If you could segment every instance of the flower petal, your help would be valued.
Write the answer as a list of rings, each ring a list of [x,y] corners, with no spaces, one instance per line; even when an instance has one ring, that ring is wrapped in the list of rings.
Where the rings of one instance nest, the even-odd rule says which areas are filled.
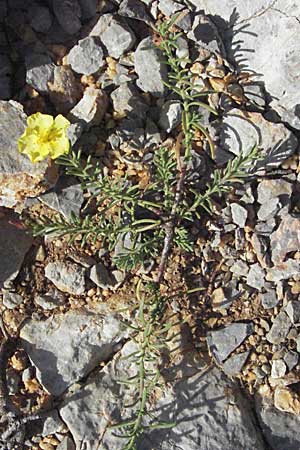
[[[71,124],[63,115],[59,114],[55,119],[54,121],[53,128],[66,130],[70,125]]]
[[[38,112],[38,113],[32,115],[28,117],[27,121],[28,127],[32,128],[36,128],[41,132],[46,132],[53,124],[54,120],[52,116],[51,115],[43,114]]]
[[[70,143],[67,137],[63,136],[48,144],[52,147],[51,148],[50,155],[52,159],[55,159],[64,154],[68,154],[70,147]]]

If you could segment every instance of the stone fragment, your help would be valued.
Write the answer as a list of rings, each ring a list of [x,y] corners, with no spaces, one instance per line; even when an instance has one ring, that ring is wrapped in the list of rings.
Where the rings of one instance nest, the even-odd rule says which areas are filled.
[[[142,1],[138,0],[122,0],[118,12],[118,14],[121,16],[127,17],[131,19],[134,19],[142,21],[151,26],[152,24],[152,20],[150,16],[147,11],[147,9]]]
[[[239,277],[240,276],[247,276],[249,271],[249,267],[245,262],[241,260],[237,260],[230,268],[230,271],[235,275]]]
[[[78,80],[77,81],[75,77],[71,68],[67,66],[55,66],[53,77],[54,76],[53,82],[48,82],[50,100],[54,105],[59,113],[67,113],[78,102],[81,97],[82,93],[82,87]]]
[[[270,107],[276,111],[283,121],[296,128],[300,129],[300,121],[298,107],[300,103],[300,93],[298,87],[298,82],[300,45],[295,36],[299,35],[300,25],[297,19],[300,13],[300,4],[292,0],[278,0],[275,5],[273,0],[256,0],[245,7],[245,3],[238,0],[225,1],[203,0],[204,1],[195,0],[191,1],[199,11],[204,9],[205,13],[215,18],[223,17],[218,22],[224,37],[228,56],[240,69],[258,75],[251,79],[263,82],[271,100]],[[246,37],[239,27],[242,22],[251,31]],[[233,10],[238,20],[233,20],[232,14]],[[243,44],[242,48],[239,38],[243,36]],[[272,39],[265,40],[265,36],[272,36]],[[264,65],[267,56],[269,65]],[[237,36],[236,40],[232,40],[232,36]]]
[[[233,299],[231,298],[227,298],[225,290],[221,287],[219,287],[213,291],[211,296],[212,306],[215,309],[219,310],[223,309],[227,309],[231,306]]]
[[[224,150],[238,156],[240,153],[247,154],[256,144],[260,150],[260,154],[264,160],[257,161],[255,167],[259,168],[276,167],[293,154],[297,147],[297,140],[293,133],[282,124],[276,124],[268,121],[259,113],[250,112],[245,115],[240,109],[232,109],[224,115],[221,122],[215,122],[220,136],[220,148],[217,147],[217,159],[224,155]],[[253,168],[253,163],[250,167]]]
[[[266,309],[270,309],[275,307],[277,306],[279,302],[279,298],[277,297],[276,292],[275,290],[272,290],[265,293],[260,293],[260,297],[262,306]]]
[[[67,219],[71,219],[72,213],[79,217],[80,210],[84,200],[83,192],[80,184],[76,184],[77,180],[75,178],[69,177],[60,177],[54,188],[46,193],[38,197],[40,201],[61,214]]]
[[[68,436],[66,436],[57,447],[56,449],[59,450],[76,450],[75,447],[75,445],[72,439]]]
[[[111,97],[113,104],[114,109],[117,113],[121,115],[125,114],[145,118],[147,112],[149,108],[147,104],[143,101],[139,94],[137,89],[133,83],[124,83],[116,89],[111,93]]]
[[[187,37],[195,42],[197,47],[202,47],[208,52],[204,54],[204,59],[208,58],[211,52],[216,52],[220,54],[224,54],[224,50],[222,41],[218,32],[217,28],[207,15],[200,14],[196,14],[193,24],[192,29],[187,35]]]
[[[54,289],[52,291],[51,289],[48,293],[41,295],[36,295],[34,299],[35,303],[42,307],[43,309],[48,310],[52,310],[57,308],[65,304],[65,298],[63,294],[58,291]]]
[[[273,198],[268,201],[269,202],[264,203],[260,206],[258,210],[257,215],[259,221],[265,221],[275,216],[279,210],[281,206],[281,204],[278,198]]]
[[[104,91],[90,86],[85,89],[84,94],[82,98],[71,110],[68,116],[70,120],[74,121],[83,126],[87,130],[92,126],[96,126],[100,124],[103,118],[106,111],[108,102],[107,97]]]
[[[33,53],[25,57],[26,71],[26,83],[31,86],[36,90],[41,93],[48,93],[49,89],[48,82],[53,82],[54,78],[54,74],[55,66],[50,57],[46,54]]]
[[[284,204],[283,200],[290,197],[292,193],[293,187],[292,183],[282,179],[264,179],[258,184],[257,189],[257,200],[260,204],[264,204],[274,198],[279,198]]]
[[[293,324],[298,324],[300,321],[300,303],[299,299],[298,301],[294,300],[296,301],[289,301],[286,306],[285,308],[285,312],[286,312],[290,319]]]
[[[115,284],[114,283],[109,273],[103,263],[99,262],[91,268],[89,275],[89,278],[98,286],[103,289],[106,289],[111,287]]]
[[[252,323],[240,323],[236,322],[226,326],[226,327],[208,332],[207,337],[207,341],[208,347],[211,353],[218,363],[222,363],[235,349],[239,347],[244,340],[253,333],[253,327]]]
[[[232,356],[227,359],[222,366],[223,369],[226,375],[230,377],[233,377],[239,374],[243,368],[248,358],[250,352],[248,350],[247,352],[243,352]]]
[[[249,272],[247,276],[247,281],[246,281],[248,285],[258,290],[261,290],[265,285],[265,275],[264,271],[258,263],[257,263],[250,265],[250,269]]]
[[[300,273],[300,267],[299,262],[293,259],[287,259],[286,261],[279,264],[267,270],[266,280],[269,281],[277,282],[283,280],[285,280],[291,277]]]
[[[46,436],[62,432],[65,427],[64,423],[63,423],[58,414],[56,410],[52,411],[54,412],[49,412],[49,414],[45,419],[43,422],[42,436]]]
[[[267,341],[273,344],[279,344],[282,342],[284,342],[288,334],[292,324],[288,316],[284,311],[280,311],[278,315],[276,317],[269,332],[266,335],[266,337]]]
[[[24,202],[26,197],[34,197],[43,192],[56,182],[58,170],[52,166],[48,166],[48,161],[45,160],[35,164],[31,163],[28,157],[19,153],[17,145],[18,138],[23,134],[26,126],[26,116],[23,111],[23,107],[19,103],[12,101],[0,101],[0,206],[13,207]]]
[[[184,5],[173,0],[160,0],[158,4],[158,7],[160,10],[165,16],[170,18],[179,11],[181,11],[184,7]]]
[[[262,85],[258,83],[253,83],[243,86],[243,88],[245,97],[253,104],[258,107],[264,110],[266,103],[266,94],[264,89]]]
[[[111,14],[103,14],[100,18],[90,33],[90,36],[99,36],[103,44],[106,48],[109,55],[114,58],[119,59],[122,55],[130,50],[133,46],[135,42],[135,37],[133,31],[124,23],[117,19]]]
[[[106,361],[115,350],[116,346],[124,337],[123,327],[117,315],[111,312],[104,306],[100,314],[94,314],[82,311],[78,312],[70,311],[65,314],[57,314],[44,321],[29,320],[22,328],[20,334],[24,348],[37,370],[37,377],[41,384],[53,395],[60,395],[71,385],[84,377],[101,362]]]
[[[167,89],[164,82],[167,82],[168,78],[167,74],[168,72],[166,64],[163,63],[163,55],[160,49],[159,49],[154,45],[151,36],[142,40],[139,44],[135,52],[135,70],[138,76],[137,85],[142,91],[147,92],[159,97],[166,95]]]
[[[293,370],[298,363],[299,359],[299,356],[297,352],[293,351],[289,351],[283,358],[287,366],[289,371]]]
[[[251,242],[254,252],[255,253],[258,260],[258,261],[263,268],[266,268],[269,264],[268,245],[268,241],[266,237],[254,233],[251,237]]]
[[[173,100],[167,100],[163,105],[160,111],[159,124],[160,128],[162,129],[168,133],[170,133],[181,121],[182,113],[181,104],[179,101]]]
[[[76,34],[80,30],[81,26],[81,9],[78,0],[72,0],[71,2],[68,0],[52,0],[53,10],[57,20],[62,28],[65,32],[71,35]]]
[[[299,416],[300,412],[300,400],[298,395],[297,394],[287,387],[281,387],[277,386],[275,390],[274,397],[274,405],[277,409],[281,411],[290,413]]]
[[[47,264],[45,268],[45,276],[60,290],[67,293],[76,295],[80,295],[84,293],[85,289],[85,281],[84,277],[85,271],[82,267],[76,264],[67,263],[60,261],[55,261]]]
[[[285,362],[281,359],[277,359],[279,360],[275,360],[272,362],[271,377],[274,378],[283,378],[286,372],[286,367]]]
[[[296,400],[298,395],[293,394],[289,388],[283,387],[276,387],[274,399],[276,402],[276,408],[272,398],[264,398],[256,395],[255,402],[255,407],[260,426],[267,444],[274,450],[298,450],[300,442],[299,421],[299,417],[294,414],[298,409]],[[290,414],[287,412],[293,412]]]
[[[13,309],[18,306],[23,302],[23,298],[21,295],[14,292],[11,292],[4,290],[3,295],[3,304],[6,308],[11,309]]]
[[[105,63],[104,56],[101,44],[100,38],[96,36],[90,36],[78,41],[78,44],[73,47],[67,56],[67,60],[70,65],[74,71],[80,74],[91,75],[98,71],[99,69],[103,67]]]
[[[53,21],[53,17],[50,12],[48,8],[45,6],[34,4],[30,9],[30,24],[33,29],[37,32],[46,33],[51,27]]]
[[[6,283],[15,279],[23,262],[25,256],[32,244],[33,240],[31,235],[24,229],[17,227],[18,223],[14,224],[10,221],[7,221],[5,218],[0,220],[0,289]]]
[[[281,222],[279,226],[276,231],[271,234],[270,239],[270,243],[272,255],[272,261],[276,264],[283,262],[287,254],[287,253],[299,250],[300,246],[300,221],[298,217],[294,217],[288,214],[283,217]]]
[[[244,228],[247,220],[248,212],[246,208],[237,203],[233,203],[230,205],[231,209],[231,210],[233,222],[241,228]]]

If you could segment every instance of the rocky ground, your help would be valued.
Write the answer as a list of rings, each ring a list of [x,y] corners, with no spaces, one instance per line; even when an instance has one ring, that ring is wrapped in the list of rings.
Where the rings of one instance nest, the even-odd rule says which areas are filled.
[[[30,421],[19,429],[15,447],[20,449],[69,450],[123,449],[123,442],[107,428],[126,416],[125,407],[133,393],[118,383],[118,379],[131,374],[132,366],[124,357],[133,350],[123,323],[135,301],[136,274],[122,272],[112,265],[110,255],[98,242],[81,247],[79,239],[69,246],[66,238],[44,237],[32,238],[21,218],[59,213],[68,220],[72,211],[79,215],[89,199],[80,189],[79,180],[64,176],[57,166],[42,162],[34,165],[17,151],[17,140],[26,126],[26,116],[38,111],[50,114],[64,114],[72,123],[68,134],[74,148],[98,161],[114,175],[128,174],[146,184],[144,165],[155,146],[177,137],[181,114],[179,101],[166,89],[167,69],[155,44],[154,24],[181,11],[185,11],[177,25],[183,33],[178,43],[178,56],[189,56],[194,62],[191,71],[199,85],[218,91],[209,96],[209,103],[219,111],[217,119],[203,109],[203,122],[216,144],[216,161],[211,161],[204,142],[195,162],[195,170],[199,176],[205,176],[213,165],[220,166],[257,143],[262,157],[257,164],[257,173],[218,201],[214,217],[206,217],[194,226],[195,244],[193,254],[173,253],[163,280],[170,290],[195,287],[206,288],[189,300],[175,300],[170,306],[184,324],[177,329],[177,350],[163,369],[165,386],[152,400],[158,419],[176,421],[171,430],[156,430],[141,437],[138,450],[300,450],[300,333],[300,258],[299,173],[300,101],[299,60],[300,5],[290,0],[218,0],[35,0],[0,0],[0,285],[1,289],[0,308],[3,326],[16,341],[5,368],[2,353],[0,359],[6,375],[10,408],[22,416],[50,409],[40,420]],[[8,439],[0,449],[10,449]]]

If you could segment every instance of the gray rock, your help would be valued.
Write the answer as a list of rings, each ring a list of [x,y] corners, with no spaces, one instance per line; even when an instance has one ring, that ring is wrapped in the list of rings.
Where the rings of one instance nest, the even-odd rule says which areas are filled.
[[[285,312],[284,311],[280,311],[280,312],[276,317],[269,332],[266,335],[266,337],[267,341],[273,344],[279,344],[282,342],[284,342],[288,334],[292,324],[289,318]]]
[[[200,14],[195,16],[193,24],[192,29],[187,35],[188,38],[196,42],[196,46],[202,47],[207,50],[206,57],[209,57],[211,52],[216,52],[220,54],[224,54],[224,50],[221,38],[220,37],[217,28],[214,24],[209,18],[210,17]],[[205,57],[202,59],[206,59]]]
[[[237,322],[220,329],[211,331],[207,335],[207,341],[208,347],[212,355],[218,363],[222,363],[235,349],[239,347],[244,340],[253,333],[253,327],[252,323],[239,323]]]
[[[67,56],[67,60],[70,65],[74,71],[80,74],[91,75],[98,71],[99,69],[103,67],[105,63],[104,56],[101,43],[100,38],[96,36],[90,36],[78,41],[78,44],[73,47]]]
[[[160,128],[162,129],[168,133],[169,133],[181,122],[182,114],[181,102],[174,100],[169,100],[164,103],[160,111],[159,124]]]
[[[297,352],[293,351],[289,351],[283,358],[287,366],[289,371],[293,370],[293,368],[295,368],[299,361],[299,356]]]
[[[12,95],[12,82],[11,78],[13,71],[13,69],[11,61],[8,55],[2,54],[0,54],[0,99],[3,100],[8,100]]]
[[[272,255],[272,260],[275,264],[279,264],[283,262],[287,254],[287,253],[297,251],[300,245],[300,221],[298,217],[294,217],[290,214],[286,214],[283,218],[279,226],[276,231],[271,234],[270,239],[270,244]]]
[[[25,383],[31,379],[35,377],[35,370],[33,366],[28,366],[22,373],[22,382]]]
[[[71,121],[76,123],[76,121],[80,128],[76,131],[81,135],[81,127],[87,131],[91,126],[96,126],[100,124],[106,111],[107,105],[107,97],[104,91],[100,89],[90,86],[85,89],[83,96],[79,102],[72,108],[68,116]]]
[[[125,335],[122,330],[122,325],[117,315],[112,313],[103,306],[101,315],[84,312],[79,313],[71,311],[63,315],[55,315],[45,321],[37,321],[31,320],[22,327],[20,334],[24,348],[37,370],[37,378],[46,389],[53,395],[60,395],[71,385],[85,376],[102,361],[106,361],[115,350],[116,346]]]
[[[220,137],[220,147],[217,147],[217,158],[222,157],[225,151],[238,155],[241,153],[246,154],[256,145],[261,149],[260,154],[265,158],[255,164],[256,167],[276,167],[293,154],[297,147],[297,140],[293,133],[286,128],[283,124],[277,124],[266,121],[261,113],[248,112],[246,117],[240,109],[232,109],[224,115],[221,122],[216,121],[216,125],[213,125],[219,133]],[[253,163],[250,167],[253,168]]]
[[[265,293],[260,293],[260,297],[262,306],[266,309],[270,309],[275,307],[277,306],[279,302],[279,298],[277,297],[276,292],[275,290],[272,290]]]
[[[179,11],[183,10],[184,9],[184,5],[182,5],[182,4],[172,0],[160,0],[158,4],[158,7],[162,13],[166,16],[170,18]]]
[[[245,3],[239,0],[225,1],[205,0],[201,1],[193,0],[192,3],[198,8],[215,17],[222,17],[223,21],[219,25],[224,28],[223,32],[229,58],[236,62],[241,70],[257,74],[256,80],[265,83],[266,90],[270,95],[271,101],[270,105],[283,120],[299,130],[300,124],[298,106],[300,102],[300,93],[298,87],[299,60],[300,44],[294,37],[300,30],[300,25],[296,18],[300,13],[300,4],[292,0],[278,0],[275,5],[274,0],[255,0],[245,8]],[[264,36],[272,36],[272,39],[266,40]],[[265,66],[266,54],[269,63]],[[241,24],[245,25],[243,29],[239,28]],[[240,40],[244,40],[242,46]]]
[[[167,75],[168,71],[167,66],[163,62],[164,58],[162,52],[153,44],[151,36],[142,40],[139,44],[135,52],[135,70],[138,76],[137,84],[139,88],[145,92],[148,92],[158,97],[166,95],[167,89],[164,83],[169,79]]]
[[[274,405],[272,399],[259,397],[258,393],[255,397],[255,408],[266,442],[271,446],[272,450],[299,450],[300,441],[299,422],[299,416],[285,412],[279,411]]]
[[[139,20],[151,25],[153,21],[147,11],[147,9],[143,3],[139,0],[123,0],[120,4],[120,6],[118,12],[119,15],[133,19]]]
[[[41,93],[48,93],[49,89],[48,82],[53,82],[55,65],[54,64],[49,56],[45,54],[40,54],[34,53],[26,57],[25,61],[26,67],[26,82],[36,90]]]
[[[260,221],[264,221],[274,217],[279,210],[281,206],[280,202],[278,198],[273,198],[261,205],[257,213],[257,216]]]
[[[162,141],[162,136],[158,128],[154,122],[149,118],[146,119],[145,136],[145,147],[149,147],[157,145],[161,143]]]
[[[300,302],[299,300],[297,301],[289,301],[287,304],[285,308],[285,312],[286,312],[290,319],[293,324],[298,324],[300,321]]]
[[[290,198],[293,190],[293,186],[291,182],[281,179],[265,179],[260,181],[257,187],[257,200],[260,204],[264,204],[272,199],[279,197],[282,201],[285,197]]]
[[[286,372],[286,367],[285,362],[281,359],[276,360],[272,361],[271,376],[273,378],[283,378]]]
[[[65,427],[64,423],[63,423],[58,414],[56,410],[52,411],[54,412],[50,412],[43,422],[42,436],[46,436],[57,433],[62,432]]]
[[[250,265],[250,269],[249,272],[247,276],[247,281],[246,281],[248,285],[258,290],[261,290],[265,285],[265,275],[264,271],[258,263],[257,263]]]
[[[274,217],[273,217],[264,222],[257,222],[257,223],[255,227],[255,231],[259,234],[269,237],[270,233],[272,233],[272,232],[276,226],[276,221]]]
[[[100,18],[90,33],[90,36],[99,36],[103,44],[106,48],[109,55],[117,59],[121,57],[124,53],[129,51],[133,46],[135,42],[135,37],[133,32],[127,25],[113,17],[113,14],[103,14]]]
[[[34,299],[35,303],[42,307],[43,309],[48,310],[52,310],[61,306],[65,304],[65,298],[63,294],[58,291],[54,289],[51,291],[43,295],[36,295]]]
[[[113,104],[114,109],[117,113],[122,114],[127,113],[127,114],[144,118],[146,117],[146,114],[149,108],[147,104],[143,101],[138,92],[137,88],[131,83],[124,83],[116,89],[111,93],[111,97]]]
[[[31,26],[35,31],[45,33],[50,29],[53,21],[53,17],[50,12],[48,8],[45,6],[34,4],[30,9],[30,22]]]
[[[84,277],[85,271],[82,267],[76,264],[66,263],[61,261],[49,262],[45,267],[45,276],[60,290],[67,293],[76,295],[80,295],[84,293],[85,289],[85,281]]]
[[[107,289],[113,286],[115,284],[114,283],[109,273],[103,263],[99,262],[98,264],[94,265],[91,269],[89,274],[89,278],[98,286],[103,289]]]
[[[229,206],[231,207],[231,211],[233,222],[241,228],[244,228],[247,220],[248,212],[246,208],[237,203],[233,203]]]
[[[72,123],[68,128],[67,131],[67,135],[72,147],[76,143],[81,136],[85,128],[85,127],[84,123],[80,122],[76,123]]]
[[[230,271],[235,275],[239,277],[240,276],[247,276],[249,271],[249,267],[245,262],[241,260],[237,260],[230,268]]]
[[[3,295],[3,304],[6,308],[11,309],[13,309],[18,306],[23,302],[23,297],[19,294],[12,292],[11,292],[4,290]]]
[[[239,374],[247,360],[250,353],[249,351],[241,353],[232,356],[227,359],[222,366],[223,369],[227,376],[232,377],[233,377]]]
[[[253,104],[263,110],[265,108],[266,102],[265,95],[265,91],[262,85],[257,83],[258,84],[252,83],[254,84],[248,84],[243,87],[245,97]]]
[[[78,0],[72,0],[71,2],[68,0],[52,0],[53,10],[57,20],[63,30],[67,33],[71,35],[76,34],[80,30],[81,26],[81,9]]]
[[[90,19],[94,17],[97,11],[98,0],[79,0],[80,8],[81,6],[82,18],[83,20]]]
[[[57,450],[75,450],[75,445],[72,439],[68,436],[67,435],[57,447]]]
[[[60,177],[57,183],[54,188],[46,193],[38,197],[40,201],[61,214],[67,219],[71,219],[72,213],[78,217],[84,200],[83,191],[80,184],[74,184],[78,181],[72,177],[67,176],[65,177]]]
[[[170,388],[166,386],[161,390],[159,399],[153,407],[153,415],[160,421],[171,422],[175,421],[176,425],[170,429],[156,429],[145,433],[137,443],[137,450],[151,450],[155,449],[168,450],[172,449],[189,450],[218,450],[224,448],[231,450],[239,448],[261,450],[265,449],[260,434],[255,427],[255,421],[248,403],[244,398],[238,386],[232,382],[217,368],[210,369],[203,374],[200,368],[194,367],[192,375],[186,376]],[[67,400],[60,410],[61,416],[73,435],[78,450],[81,444],[90,450],[96,450],[99,443],[99,435],[102,436],[101,444],[103,449],[121,450],[124,446],[123,439],[117,437],[113,430],[106,429],[109,421],[118,422],[127,415],[122,407],[129,395],[120,385],[113,381],[114,372],[110,367],[104,369],[95,379],[91,381],[80,391]],[[119,376],[124,377],[122,371]],[[99,410],[103,412],[99,417]]]
[[[277,282],[283,280],[289,279],[291,277],[300,273],[300,266],[299,261],[297,261],[293,259],[288,259],[285,261],[278,265],[268,269],[267,271],[266,280],[269,281]]]
[[[21,229],[4,219],[0,219],[0,286],[15,279],[23,262],[25,255],[30,248],[33,241],[32,236],[23,229]]]

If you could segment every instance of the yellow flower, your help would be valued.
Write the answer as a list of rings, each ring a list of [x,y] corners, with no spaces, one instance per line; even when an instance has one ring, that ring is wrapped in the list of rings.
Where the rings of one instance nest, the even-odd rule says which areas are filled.
[[[27,122],[27,127],[25,131],[18,141],[18,148],[20,152],[27,155],[34,164],[48,157],[55,159],[60,156],[69,152],[70,144],[66,134],[67,129],[71,123],[66,118],[59,114],[55,119],[50,115],[39,113],[39,112],[28,117]]]

